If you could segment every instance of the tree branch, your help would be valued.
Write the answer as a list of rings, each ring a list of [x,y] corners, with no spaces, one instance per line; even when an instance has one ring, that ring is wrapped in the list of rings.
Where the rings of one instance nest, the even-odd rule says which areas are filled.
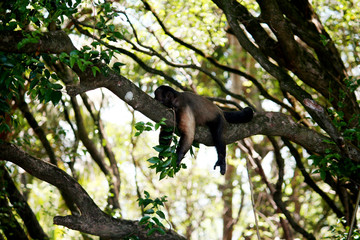
[[[322,154],[326,153],[326,149],[331,149],[338,152],[340,151],[336,146],[323,142],[328,138],[310,129],[303,127],[296,123],[289,117],[284,114],[272,112],[266,112],[264,113],[257,113],[254,118],[250,123],[240,124],[229,124],[224,134],[226,143],[228,144],[247,137],[258,134],[262,134],[270,136],[282,136],[298,144],[315,153]],[[135,109],[139,111],[152,120],[158,123],[164,116],[167,120],[167,124],[173,126],[173,118],[172,111],[168,111],[168,109],[145,93],[127,78],[110,70],[107,76],[99,73],[94,78],[91,69],[87,69],[83,72],[78,69],[75,64],[73,69],[80,77],[80,85],[74,86],[67,86],[68,94],[78,94],[84,91],[101,87],[105,87],[117,96]],[[195,140],[206,145],[213,145],[211,135],[209,131],[206,127],[198,127],[196,133]],[[317,105],[311,105],[316,103],[309,99],[305,99],[307,101],[309,112],[324,118],[324,113],[317,109]],[[353,157],[360,155],[357,151],[352,151]],[[287,82],[283,84],[289,88],[293,86]],[[0,47],[2,43],[2,39],[0,39]],[[281,75],[286,74],[280,71]]]
[[[81,95],[83,102],[91,116],[94,122],[98,129],[98,133],[102,147],[104,150],[105,154],[109,161],[110,165],[108,168],[111,173],[107,178],[109,182],[111,195],[108,197],[108,203],[115,209],[120,209],[119,197],[120,191],[121,182],[119,170],[117,164],[116,158],[111,146],[110,141],[108,141],[104,128],[102,120],[100,117],[100,109],[96,117],[94,113],[96,111],[94,104],[90,100],[88,96],[83,92]]]
[[[49,239],[49,237],[45,234],[34,213],[28,204],[24,196],[20,193],[12,179],[6,168],[0,162],[0,183],[1,189],[4,189],[9,199],[16,211],[19,215],[23,221],[30,236],[34,239]],[[16,230],[19,231],[20,228]],[[6,201],[6,198],[3,200]],[[14,237],[16,236],[11,236]]]
[[[140,239],[169,239],[173,240],[180,239],[184,239],[183,237],[170,230],[163,235],[155,233],[150,236],[147,236],[147,230],[141,225],[137,221],[133,221],[121,219],[115,219],[102,212],[87,193],[78,182],[62,170],[51,164],[47,163],[28,154],[21,150],[16,146],[10,143],[0,142],[0,159],[3,160],[9,161],[19,166],[32,175],[55,186],[68,194],[77,205],[81,212],[81,216],[57,216],[53,219],[55,224],[62,225],[75,230],[103,237],[112,238],[123,238],[132,236],[136,236]]]
[[[248,37],[238,23],[238,14],[237,9],[240,4],[236,1],[213,0],[224,12],[231,27],[240,44],[256,59],[263,68],[278,80],[281,90],[288,92],[294,96],[303,106],[306,110],[322,129],[325,130],[342,151],[343,154],[355,162],[358,162],[360,158],[360,150],[349,141],[345,141],[341,134],[333,124],[325,108],[315,101],[310,94],[301,88],[287,73],[283,67],[274,64],[269,59]]]
[[[56,166],[58,166],[58,161],[54,151],[51,145],[46,136],[46,134],[44,130],[39,125],[35,118],[30,111],[28,105],[25,101],[24,97],[24,93],[23,92],[19,94],[19,98],[17,99],[18,103],[18,106],[20,110],[26,119],[28,123],[35,133],[40,141],[46,152],[49,158],[51,163]],[[60,190],[60,192],[66,204],[66,205],[72,213],[73,214],[79,214],[79,211],[75,205],[66,193]]]

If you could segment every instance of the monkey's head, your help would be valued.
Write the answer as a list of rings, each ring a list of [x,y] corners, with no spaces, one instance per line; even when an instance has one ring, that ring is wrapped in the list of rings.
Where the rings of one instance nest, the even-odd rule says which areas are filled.
[[[174,101],[178,94],[178,92],[172,88],[168,86],[162,85],[155,90],[155,99],[167,107],[171,108],[174,107]]]

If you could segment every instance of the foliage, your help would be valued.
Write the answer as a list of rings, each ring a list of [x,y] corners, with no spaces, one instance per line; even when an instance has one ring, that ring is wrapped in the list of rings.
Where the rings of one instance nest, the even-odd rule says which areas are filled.
[[[152,157],[147,160],[151,165],[148,167],[151,169],[155,169],[158,174],[160,171],[159,181],[167,176],[172,178],[182,168],[186,169],[186,165],[182,163],[178,167],[177,162],[177,158],[176,149],[178,145],[178,141],[176,136],[170,135],[172,136],[166,136],[167,138],[171,138],[170,142],[174,143],[171,146],[161,145],[154,146],[155,151],[159,153],[159,157]],[[145,123],[143,122],[138,122],[134,125],[137,130],[134,136],[139,136],[142,132],[147,131],[151,131],[159,129],[160,126],[166,126],[165,122],[166,120],[164,117],[160,122],[155,124],[155,126],[150,122]],[[171,127],[167,127],[166,131],[172,132],[174,131]]]
[[[338,223],[335,225],[330,226],[330,228],[331,236],[325,238],[328,239],[344,240],[348,239],[349,229],[349,227],[346,227],[345,232],[342,225],[340,224],[344,224],[346,222],[344,219],[340,219],[336,222]],[[359,229],[355,229],[352,233],[351,238],[349,238],[355,240],[360,239],[360,233]]]
[[[335,177],[343,178],[343,180],[349,180],[353,177],[357,178],[357,176],[360,170],[360,164],[355,162],[348,158],[344,157],[339,153],[334,151],[335,150],[327,149],[326,155],[322,156],[312,155],[309,159],[314,160],[313,164],[319,168],[313,173],[320,173],[321,178],[325,180],[327,172],[328,173]],[[333,108],[329,108],[328,111],[332,117],[334,126],[341,132],[342,132],[342,136],[345,141],[349,141],[357,143],[357,147],[360,148],[360,114],[353,114],[353,116],[348,122],[344,118],[344,112]],[[353,93],[359,88],[360,84],[360,80],[354,77],[350,77],[344,81],[348,89]],[[345,99],[345,92],[340,91],[339,101],[335,103],[338,107],[343,107],[344,104],[346,104]],[[333,140],[326,141],[335,146],[336,144]],[[335,100],[330,99],[330,103]]]
[[[166,196],[160,197],[162,198],[157,198],[154,200],[150,198],[150,194],[146,191],[144,191],[144,194],[145,198],[139,198],[138,201],[139,206],[145,208],[143,209],[147,209],[144,212],[145,216],[140,219],[139,223],[143,225],[145,225],[148,230],[148,235],[152,235],[154,232],[158,232],[162,234],[165,234],[164,228],[165,228],[160,219],[165,219],[165,215],[163,211],[160,210],[161,207],[164,207],[164,203],[168,200],[166,200]]]
[[[140,221],[147,229],[150,237],[156,232],[166,236],[163,220],[168,221],[175,230],[189,239],[254,237],[253,220],[247,217],[251,209],[248,203],[250,199],[244,165],[246,157],[251,163],[250,176],[253,183],[261,234],[264,239],[286,238],[288,233],[295,238],[305,239],[304,231],[316,238],[346,239],[349,223],[336,220],[351,217],[359,178],[360,165],[345,151],[360,149],[359,78],[359,0],[313,1],[309,6],[306,1],[286,6],[290,1],[276,1],[280,9],[270,9],[272,1],[178,1],[121,1],[22,0],[0,2],[0,33],[15,33],[22,38],[11,51],[5,48],[0,53],[0,144],[6,141],[14,143],[28,154],[51,163],[70,174],[83,186],[100,208],[124,218],[137,219],[144,213]],[[202,148],[195,153],[191,148],[191,156],[199,159],[190,161],[191,166],[185,172],[186,164],[176,165],[178,137],[172,135],[170,146],[157,145],[154,137],[159,128],[165,129],[165,118],[154,124],[147,119],[134,124],[137,133],[133,134],[126,117],[126,111],[105,91],[84,92],[75,97],[69,91],[75,86],[81,88],[92,82],[98,83],[110,77],[118,83],[115,93],[137,89],[137,98],[150,94],[160,84],[168,84],[183,90],[191,89],[202,95],[216,97],[221,107],[252,105],[257,111],[256,118],[265,120],[259,124],[251,123],[242,132],[253,136],[232,146],[227,157],[230,171],[224,178],[211,171],[216,155]],[[21,192],[27,199],[44,229],[51,238],[79,238],[80,233],[54,226],[50,219],[59,214],[63,215],[75,210],[67,205],[66,196],[49,185],[33,177],[8,161],[6,165],[13,169],[12,176]],[[59,31],[68,35],[76,49],[68,52],[54,52],[38,49],[46,42],[45,35]],[[277,111],[292,120],[289,126],[275,124],[271,111]],[[125,97],[126,103],[137,109],[146,109],[147,103]],[[318,141],[313,152],[306,147],[306,142],[320,136],[323,142]],[[286,134],[274,137],[277,128],[287,129]],[[1,190],[1,200],[9,201],[9,193]],[[24,229],[24,221],[18,215],[13,220],[19,221]],[[167,197],[150,198],[149,192]],[[8,219],[5,212],[0,218],[0,223]],[[16,209],[10,204],[8,210],[15,214]],[[327,150],[316,152],[323,146],[328,146]],[[239,28],[246,35],[239,38]],[[132,84],[122,84],[125,77]],[[359,238],[358,228],[352,238]],[[279,159],[284,159],[285,166],[281,166]],[[40,47],[30,52],[31,46]],[[287,25],[287,31],[278,28]]]

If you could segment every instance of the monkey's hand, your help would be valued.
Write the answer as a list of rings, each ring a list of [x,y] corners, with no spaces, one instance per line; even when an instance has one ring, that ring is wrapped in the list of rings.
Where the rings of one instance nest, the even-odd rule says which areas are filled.
[[[220,168],[220,172],[223,176],[225,174],[226,170],[226,162],[224,161],[218,160],[214,166],[214,171],[218,165]]]

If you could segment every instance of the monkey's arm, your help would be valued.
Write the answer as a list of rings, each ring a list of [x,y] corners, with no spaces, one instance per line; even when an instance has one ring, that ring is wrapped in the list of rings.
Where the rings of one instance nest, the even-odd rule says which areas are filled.
[[[180,140],[179,145],[176,152],[177,154],[177,164],[180,164],[181,161],[187,152],[190,148],[192,144],[194,139],[195,129],[195,124],[196,124],[194,115],[190,108],[188,106],[180,112],[178,114],[178,128],[180,132]]]

